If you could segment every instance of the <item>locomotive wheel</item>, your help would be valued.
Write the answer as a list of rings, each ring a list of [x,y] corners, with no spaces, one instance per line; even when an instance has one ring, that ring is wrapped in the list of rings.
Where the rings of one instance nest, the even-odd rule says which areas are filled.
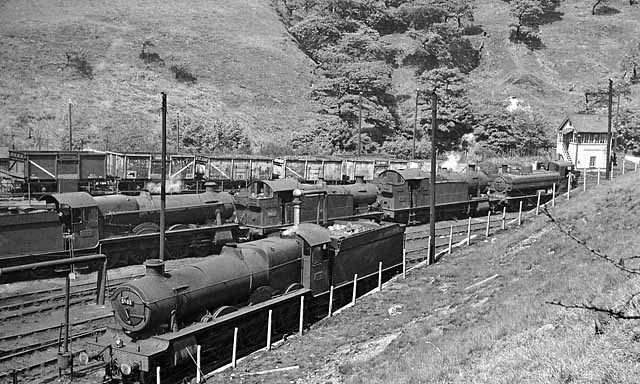
[[[303,285],[299,283],[294,283],[290,285],[289,285],[285,291],[285,294],[296,291],[303,288]]]
[[[157,224],[150,222],[143,222],[132,229],[132,232],[136,235],[146,234],[159,232],[159,227]]]
[[[236,311],[236,308],[232,306],[223,306],[219,308],[212,314],[212,318],[215,319],[233,312]]]
[[[249,305],[253,305],[261,303],[266,301],[272,298],[274,291],[273,287],[267,286],[261,286],[254,290],[250,297],[249,301]]]

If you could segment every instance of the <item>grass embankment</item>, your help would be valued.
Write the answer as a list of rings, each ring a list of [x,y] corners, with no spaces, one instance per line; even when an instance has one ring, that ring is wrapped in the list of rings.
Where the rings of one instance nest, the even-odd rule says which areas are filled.
[[[61,149],[67,136],[67,100],[73,101],[74,142],[79,149],[80,142],[97,149],[109,148],[118,151],[125,147],[148,151],[160,149],[160,91],[168,92],[169,128],[173,126],[180,112],[182,126],[199,123],[208,127],[214,119],[239,121],[254,143],[287,133],[308,118],[311,110],[308,95],[314,65],[297,47],[267,0],[221,1],[217,0],[177,1],[159,3],[145,0],[107,2],[70,0],[52,2],[41,0],[9,0],[0,5],[0,145],[14,145],[19,149]],[[195,83],[177,81],[171,69],[174,65],[183,68],[197,79]],[[154,44],[146,48],[150,63],[146,63],[140,58],[143,42]],[[32,127],[32,139],[28,139],[28,125]],[[175,132],[170,132],[171,143],[175,143]],[[73,59],[69,65],[66,54]],[[89,66],[81,66],[83,59]]]
[[[234,373],[228,372],[213,381],[226,382],[231,379],[244,382],[357,383],[636,383],[640,373],[640,323],[636,320],[617,320],[582,309],[568,309],[546,303],[558,300],[569,305],[585,303],[635,314],[633,306],[623,307],[623,303],[635,289],[638,279],[621,272],[611,264],[595,256],[560,232],[544,215],[527,218],[522,226],[495,235],[490,241],[457,250],[434,265],[411,273],[406,280],[400,279],[383,290],[362,300],[354,307],[313,327],[303,338],[293,337],[273,352],[260,354],[242,363]],[[640,196],[637,192],[638,173],[630,173],[607,185],[600,185],[567,202],[562,200],[551,213],[576,236],[586,241],[589,246],[618,259],[637,255],[640,244],[637,234],[640,218],[634,214],[640,207]],[[297,365],[299,369],[270,375],[252,376],[246,373]],[[602,334],[595,334],[594,320],[601,324]],[[626,266],[633,266],[632,260],[627,260]]]

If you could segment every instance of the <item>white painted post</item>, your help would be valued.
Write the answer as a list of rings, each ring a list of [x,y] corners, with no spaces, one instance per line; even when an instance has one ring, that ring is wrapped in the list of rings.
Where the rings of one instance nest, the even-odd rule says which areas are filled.
[[[506,207],[503,207],[502,220],[502,227],[501,225],[502,230],[505,230],[506,228]]]
[[[237,345],[238,333],[238,329],[236,326],[234,329],[234,336],[232,354],[232,367],[235,368],[236,368],[236,361]]]
[[[451,255],[452,249],[452,245],[453,229],[453,225],[451,225],[450,229],[449,244],[448,251],[448,255]]]
[[[406,249],[403,248],[403,279],[406,279]]]
[[[158,367],[160,366],[156,367],[156,384],[161,384],[160,371],[160,367]]]
[[[330,317],[332,316],[333,304],[334,288],[333,284],[330,288],[329,299],[329,304],[328,317]]]
[[[430,236],[431,235],[427,236],[427,255],[430,255],[431,253],[431,247]]]
[[[570,173],[569,176],[567,179],[567,200],[570,200],[571,184],[572,175]]]
[[[539,215],[539,211],[541,199],[541,191],[539,190],[537,194],[537,199],[536,212],[536,216]]]
[[[597,174],[597,185],[600,185],[600,170],[598,167]]]
[[[353,286],[352,301],[352,305],[355,305],[356,301],[357,284],[357,280],[358,274],[356,274],[354,275]]]
[[[197,345],[196,350],[196,384],[199,384],[201,381],[201,368],[200,370],[201,364],[201,345]]]
[[[556,189],[556,185],[557,184],[553,183],[552,194],[552,207],[555,207],[555,201]]]
[[[300,299],[300,309],[299,328],[299,334],[301,337],[303,333],[304,317],[304,296],[301,296]]]
[[[271,344],[272,326],[272,312],[271,308],[268,312],[268,314],[267,341],[266,349],[268,352],[271,348]]]
[[[379,262],[378,280],[378,291],[381,291],[382,287],[382,261]]]
[[[489,211],[487,217],[487,222],[485,236],[488,237],[489,237],[490,229],[490,225],[491,211]]]
[[[634,171],[637,171],[638,167],[638,163],[635,163],[635,166]]]
[[[470,242],[471,240],[470,236],[471,234],[471,217],[470,215],[468,219],[467,234],[467,246],[470,246]]]
[[[587,177],[587,171],[585,167],[583,174],[583,191],[586,191]]]
[[[523,202],[524,201],[520,200],[519,205],[518,222],[518,226],[520,226],[522,221],[522,212]]]

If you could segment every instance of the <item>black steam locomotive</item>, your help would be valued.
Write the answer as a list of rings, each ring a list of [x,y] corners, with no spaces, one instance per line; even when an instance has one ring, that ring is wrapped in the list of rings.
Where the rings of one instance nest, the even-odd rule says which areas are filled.
[[[167,273],[160,261],[147,261],[147,276],[120,286],[110,298],[118,326],[89,346],[94,358],[102,358],[108,361],[108,374],[130,383],[156,382],[156,367],[163,367],[162,382],[173,383],[193,375],[197,344],[203,349],[203,367],[216,367],[230,359],[233,329],[239,326],[239,351],[264,346],[267,312],[273,310],[274,334],[282,335],[298,328],[300,300],[303,296],[304,313],[303,322],[308,323],[327,314],[330,295],[335,306],[344,305],[351,297],[355,275],[357,293],[362,294],[377,284],[380,265],[384,281],[402,269],[404,227],[397,224],[377,224],[370,221],[342,222],[328,229],[314,224],[302,223],[275,236],[224,248],[220,255],[213,255],[198,263]],[[333,295],[328,294],[333,286]]]

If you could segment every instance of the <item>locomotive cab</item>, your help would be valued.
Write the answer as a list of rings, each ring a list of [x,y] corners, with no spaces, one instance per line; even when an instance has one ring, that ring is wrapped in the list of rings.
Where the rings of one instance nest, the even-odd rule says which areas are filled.
[[[55,204],[57,209],[60,214],[60,220],[63,225],[63,231],[73,235],[73,249],[89,248],[97,245],[99,240],[98,206],[94,198],[86,192],[71,192],[69,193],[57,193],[44,195],[40,198],[48,203]]]

